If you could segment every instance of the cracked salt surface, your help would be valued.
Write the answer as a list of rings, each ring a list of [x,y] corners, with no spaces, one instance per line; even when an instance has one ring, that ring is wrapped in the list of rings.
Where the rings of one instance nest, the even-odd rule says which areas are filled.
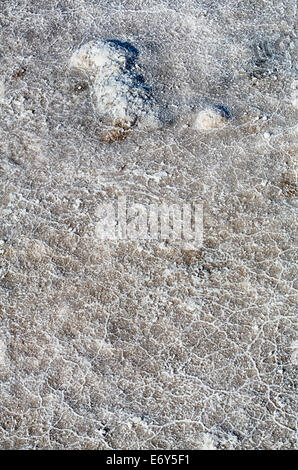
[[[2,0],[0,10],[1,38],[0,51],[0,205],[0,395],[0,449],[294,449],[296,445],[296,316],[297,294],[295,252],[297,193],[297,135],[295,29],[296,1],[290,0],[267,2],[224,0],[149,1],[39,0]],[[98,205],[124,195],[140,204],[200,202],[204,203],[204,239],[201,249],[186,249],[170,242],[130,241],[99,241],[95,235]],[[114,63],[116,76],[125,75],[124,88],[139,71],[150,88],[151,101],[143,101],[144,91],[140,85],[136,102],[124,94],[119,103],[98,100],[111,83],[114,98],[114,73],[108,72],[119,46],[107,53],[106,75],[101,89],[97,71],[68,66],[72,54],[99,38],[110,39],[135,47],[139,52],[131,70]],[[229,111],[231,118],[221,127],[194,129],[193,124],[200,113],[220,105]],[[162,112],[165,119],[159,128],[141,127],[148,106],[149,115]],[[129,129],[113,130],[115,118],[139,118]]]

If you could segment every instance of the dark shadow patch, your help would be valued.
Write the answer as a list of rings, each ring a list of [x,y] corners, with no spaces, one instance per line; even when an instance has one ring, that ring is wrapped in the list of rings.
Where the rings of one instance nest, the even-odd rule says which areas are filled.
[[[230,110],[226,107],[222,105],[216,105],[215,108],[216,109],[220,112],[221,116],[226,118],[227,119],[231,119],[232,116]]]
[[[127,58],[126,67],[127,70],[131,70],[135,65],[136,60],[139,55],[139,50],[131,44],[128,42],[123,42],[116,39],[107,39],[106,42],[114,45],[123,49]]]

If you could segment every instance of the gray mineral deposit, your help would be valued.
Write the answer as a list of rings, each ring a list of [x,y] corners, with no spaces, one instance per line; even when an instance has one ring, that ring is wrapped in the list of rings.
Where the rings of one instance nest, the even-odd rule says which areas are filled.
[[[0,449],[100,449],[242,449],[297,449],[295,389],[298,362],[296,257],[298,92],[296,21],[296,0],[54,0],[0,0]]]

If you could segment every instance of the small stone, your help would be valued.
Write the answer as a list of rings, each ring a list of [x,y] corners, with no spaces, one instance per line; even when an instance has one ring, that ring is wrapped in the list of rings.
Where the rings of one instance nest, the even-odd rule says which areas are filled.
[[[94,40],[80,47],[72,56],[70,60],[70,66],[85,70],[89,73],[93,81],[93,94],[98,114],[102,122],[110,127],[100,140],[111,142],[125,138],[131,128],[137,125],[145,128],[152,129],[159,127],[159,121],[150,90],[139,73],[136,61],[138,54],[137,48],[128,43],[115,40]]]
[[[213,108],[208,108],[203,110],[198,113],[193,124],[193,128],[197,130],[212,130],[219,129],[225,126],[231,114],[223,107],[215,107]]]
[[[268,140],[268,138],[269,140],[272,134],[269,132],[265,132],[263,136],[264,136],[264,138]]]

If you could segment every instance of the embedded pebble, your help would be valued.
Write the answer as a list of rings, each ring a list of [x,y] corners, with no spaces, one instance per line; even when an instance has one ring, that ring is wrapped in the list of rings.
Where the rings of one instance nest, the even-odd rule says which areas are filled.
[[[196,116],[193,124],[193,128],[197,130],[211,130],[223,128],[226,125],[229,118],[229,112],[225,108],[221,107],[216,107],[212,108],[208,108],[201,111]]]
[[[157,110],[149,88],[140,74],[136,62],[138,50],[130,44],[114,40],[94,40],[80,47],[72,56],[70,60],[70,66],[88,71],[93,82],[93,93],[97,112],[103,123],[112,126],[102,140],[111,141],[121,139],[135,125],[145,128],[154,129],[160,126]]]

